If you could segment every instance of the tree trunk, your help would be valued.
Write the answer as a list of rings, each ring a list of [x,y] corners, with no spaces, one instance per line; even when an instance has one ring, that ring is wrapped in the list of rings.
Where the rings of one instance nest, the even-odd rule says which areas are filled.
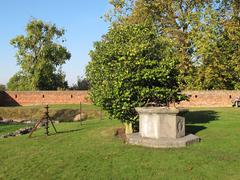
[[[132,134],[133,132],[133,130],[132,123],[123,123],[125,127],[125,134]]]

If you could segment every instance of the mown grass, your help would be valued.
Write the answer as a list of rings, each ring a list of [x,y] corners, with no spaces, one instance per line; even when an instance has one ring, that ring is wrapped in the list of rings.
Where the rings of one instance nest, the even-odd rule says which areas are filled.
[[[87,179],[180,179],[184,180],[189,179],[235,179],[240,179],[240,120],[240,109],[234,108],[204,108],[202,109],[191,109],[190,113],[186,115],[187,121],[186,129],[188,133],[194,133],[202,138],[202,142],[186,148],[176,149],[154,149],[129,145],[125,144],[114,136],[115,129],[122,126],[118,121],[105,119],[101,120],[97,119],[89,121],[85,121],[83,125],[79,123],[66,123],[56,124],[57,129],[60,133],[45,137],[43,129],[37,131],[30,140],[27,136],[4,139],[0,139],[0,179]]]
[[[0,136],[3,135],[7,134],[8,133],[13,132],[21,128],[28,127],[28,125],[24,124],[19,124],[9,125],[11,124],[7,125],[0,124]]]

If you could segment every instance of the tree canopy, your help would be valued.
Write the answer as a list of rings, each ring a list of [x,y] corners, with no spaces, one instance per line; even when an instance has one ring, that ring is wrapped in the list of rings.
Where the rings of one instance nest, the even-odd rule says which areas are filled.
[[[106,19],[110,21],[111,25],[109,31],[100,41],[96,42],[94,48],[90,53],[92,59],[87,68],[87,77],[90,82],[90,94],[95,104],[100,105],[109,112],[109,114],[125,122],[136,124],[137,120],[137,114],[134,108],[138,106],[146,106],[149,102],[153,102],[159,105],[172,99],[176,100],[180,100],[184,97],[178,94],[179,91],[188,89],[197,90],[208,89],[206,90],[219,89],[240,89],[240,5],[239,0],[181,0],[177,1],[171,0],[111,0],[110,3],[115,7],[106,14]]]
[[[87,77],[90,82],[91,88],[90,94],[95,104],[99,105],[109,112],[110,115],[124,122],[136,124],[137,120],[137,114],[134,107],[143,106],[152,103],[156,103],[156,105],[162,105],[173,99],[178,100],[182,97],[178,94],[179,90],[179,85],[177,79],[179,71],[177,67],[178,61],[177,57],[175,56],[174,41],[159,35],[158,36],[157,29],[150,25],[130,24],[120,24],[113,26],[101,41],[95,43],[94,48],[90,53],[92,59],[87,68]]]
[[[68,89],[75,90],[89,90],[89,86],[90,86],[89,82],[86,78],[80,77],[78,75],[77,79],[77,83],[76,84],[72,84],[74,85]]]
[[[175,40],[178,51],[177,55],[180,62],[178,66],[180,71],[179,75],[179,79],[181,83],[181,89],[239,89],[240,67],[239,45],[240,41],[240,4],[239,0],[179,0],[181,1],[165,0],[112,0],[111,2],[114,6],[113,14],[119,23],[130,23],[135,24],[144,23],[151,21],[158,30],[158,33],[164,36]]]
[[[40,20],[33,19],[26,25],[26,35],[20,35],[11,40],[10,44],[18,49],[16,54],[17,62],[21,69],[20,72],[16,73],[10,80],[8,84],[8,90],[49,90],[64,89],[67,87],[67,83],[65,80],[65,76],[61,69],[61,67],[66,61],[70,59],[71,55],[68,51],[62,44],[65,41],[62,37],[65,31],[62,29],[57,28],[55,24],[45,23]]]

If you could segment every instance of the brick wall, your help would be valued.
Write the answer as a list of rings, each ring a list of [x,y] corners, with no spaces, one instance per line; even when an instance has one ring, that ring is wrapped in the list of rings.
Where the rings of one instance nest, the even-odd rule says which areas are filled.
[[[76,104],[83,103],[87,104],[91,103],[88,97],[88,95],[87,91],[5,91],[7,92],[2,92],[2,105],[27,105],[48,104]]]
[[[190,95],[190,97],[189,101],[185,101],[181,102],[178,106],[185,107],[228,107],[232,106],[232,101],[237,98],[236,97],[240,96],[240,91],[230,91],[219,90],[215,90],[211,91],[188,91],[182,92],[188,95]]]
[[[88,97],[87,91],[33,91],[35,92],[27,91],[9,91],[5,92],[0,92],[0,105],[23,105],[46,104],[78,104],[79,102],[86,103],[91,103]],[[236,97],[240,96],[240,91],[186,91],[182,92],[190,96],[190,100],[181,102],[178,106],[181,107],[229,107],[233,104],[230,102],[236,98]]]

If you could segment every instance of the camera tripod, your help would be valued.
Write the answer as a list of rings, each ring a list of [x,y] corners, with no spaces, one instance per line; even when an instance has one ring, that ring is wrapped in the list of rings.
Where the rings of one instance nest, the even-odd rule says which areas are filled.
[[[49,122],[50,122],[54,129],[57,134],[57,131],[52,120],[49,115],[49,106],[47,105],[44,107],[45,109],[44,117],[37,121],[29,135],[29,138],[32,136],[33,132],[37,130],[38,126],[42,123],[44,126],[46,131],[45,132],[45,133],[48,137],[49,133]]]

